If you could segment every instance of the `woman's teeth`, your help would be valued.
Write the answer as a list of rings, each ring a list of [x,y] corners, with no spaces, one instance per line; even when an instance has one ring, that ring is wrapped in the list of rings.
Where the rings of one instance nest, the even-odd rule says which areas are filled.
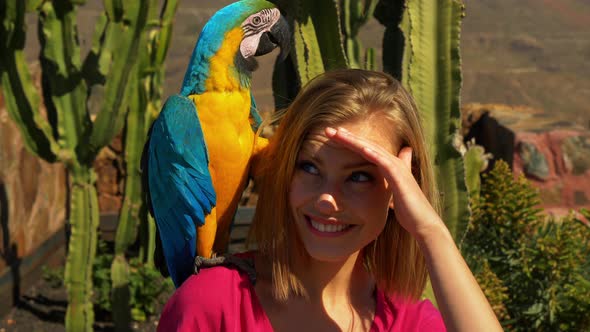
[[[350,227],[350,225],[338,224],[340,225],[330,224],[324,224],[316,222],[312,220],[310,220],[310,222],[313,228],[321,232],[339,232],[344,230]]]

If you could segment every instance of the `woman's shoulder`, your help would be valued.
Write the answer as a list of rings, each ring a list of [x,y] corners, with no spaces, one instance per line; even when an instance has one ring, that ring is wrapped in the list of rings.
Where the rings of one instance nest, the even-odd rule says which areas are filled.
[[[252,284],[249,280],[249,270],[247,266],[254,255],[250,253],[240,253],[232,256],[219,265],[201,268],[198,273],[190,276],[175,292],[171,300],[175,298],[182,303],[189,304],[195,302],[205,302],[209,305],[216,303],[222,304],[228,299],[244,291],[250,291]]]
[[[401,331],[446,331],[442,317],[440,313],[430,300],[411,300],[396,296],[389,296],[378,290],[377,299],[377,310],[376,319],[385,327],[390,327],[382,330]]]
[[[251,310],[244,310],[244,308],[251,308],[254,290],[247,273],[232,265],[227,266],[218,266],[203,268],[198,273],[191,276],[179,287],[165,305],[161,315],[158,330],[163,331],[194,330],[217,330],[218,327],[233,323],[234,318],[244,315],[250,315]]]
[[[223,311],[232,306],[235,296],[243,291],[245,285],[243,278],[238,270],[224,266],[218,266],[203,269],[197,274],[190,276],[174,293],[165,306],[163,313],[188,314],[202,314],[208,312],[217,313]],[[194,311],[197,307],[199,311]]]
[[[216,266],[202,269],[198,274],[194,274],[187,279],[176,291],[174,295],[179,297],[184,300],[193,300],[198,297],[200,301],[206,300],[209,301],[210,296],[214,300],[220,297],[227,298],[227,293],[239,290],[239,286],[243,286],[242,281],[243,277],[239,270],[235,268],[226,266]]]

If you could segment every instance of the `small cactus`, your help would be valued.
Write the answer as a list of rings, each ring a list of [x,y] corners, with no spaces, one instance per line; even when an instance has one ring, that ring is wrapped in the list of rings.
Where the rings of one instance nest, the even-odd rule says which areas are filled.
[[[348,68],[354,68],[375,69],[374,49],[370,48],[364,51],[360,40],[357,35],[360,29],[372,16],[378,1],[374,0],[353,1],[349,0],[340,0],[340,18],[341,30],[344,40],[345,52],[347,56],[348,64]],[[364,55],[364,62],[362,58]]]

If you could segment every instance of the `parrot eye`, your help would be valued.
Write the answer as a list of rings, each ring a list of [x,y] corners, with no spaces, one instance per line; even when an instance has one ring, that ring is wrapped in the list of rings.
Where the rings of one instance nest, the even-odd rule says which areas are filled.
[[[258,16],[254,16],[252,20],[252,23],[255,25],[259,25],[262,21],[262,19]]]

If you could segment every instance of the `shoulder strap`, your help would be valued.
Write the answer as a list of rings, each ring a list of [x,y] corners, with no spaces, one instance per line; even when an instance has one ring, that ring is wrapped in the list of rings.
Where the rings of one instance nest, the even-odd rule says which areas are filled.
[[[209,267],[220,266],[235,267],[242,272],[246,273],[253,286],[256,282],[256,273],[255,268],[254,261],[253,257],[240,257],[230,254],[225,254],[225,255],[213,257],[208,259],[200,256],[197,256],[194,261],[194,274],[199,274],[200,269]]]

